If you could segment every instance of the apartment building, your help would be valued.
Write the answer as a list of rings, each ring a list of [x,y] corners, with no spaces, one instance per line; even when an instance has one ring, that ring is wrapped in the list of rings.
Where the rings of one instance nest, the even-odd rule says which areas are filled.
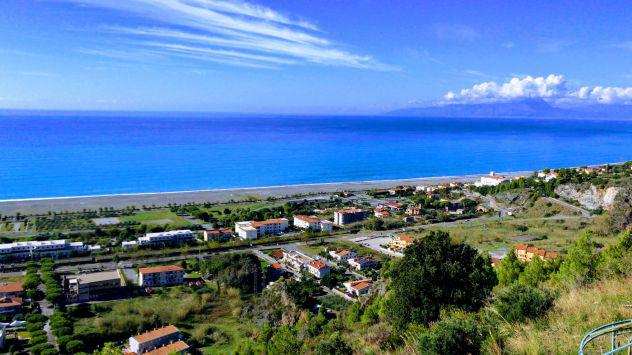
[[[283,257],[282,261],[293,269],[297,271],[305,267],[309,263],[314,260],[314,259],[296,250],[288,251],[283,251]]]
[[[346,249],[342,250],[335,250],[329,251],[329,255],[333,258],[338,261],[347,261],[352,258],[354,258],[357,254],[353,251],[349,249]]]
[[[260,237],[282,233],[288,229],[289,225],[289,220],[285,218],[280,218],[276,219],[270,219],[263,221],[249,221],[237,222],[235,225],[235,230],[239,237],[243,239],[256,239]]]
[[[181,334],[178,328],[172,325],[169,325],[164,327],[152,330],[129,338],[128,343],[128,347],[125,351],[126,354],[135,355],[145,354],[156,355],[165,355],[174,353],[177,354],[182,354],[190,347],[181,341]]]
[[[208,241],[231,238],[233,235],[233,231],[230,229],[218,229],[214,230],[205,230],[203,234],[203,237],[204,241]]]
[[[505,176],[499,175],[493,172],[490,172],[490,174],[486,176],[482,176],[479,183],[476,183],[480,186],[496,186],[503,182],[505,182],[509,181]]]
[[[177,244],[185,242],[194,240],[195,236],[191,230],[175,230],[173,231],[162,232],[154,233],[148,233],[143,237],[138,238],[138,246],[150,246],[166,244]]]
[[[315,216],[297,215],[293,215],[293,223],[297,228],[313,230],[314,231],[331,231],[333,228],[333,222],[326,220],[321,220]]]
[[[367,211],[357,208],[352,208],[348,209],[339,210],[334,212],[334,224],[341,226],[347,225],[352,223],[357,222],[364,220],[367,216]]]
[[[98,272],[67,276],[64,276],[63,282],[69,302],[84,302],[116,295],[120,293],[123,289],[124,284],[119,270],[114,271]]]
[[[179,285],[183,284],[185,271],[182,267],[175,265],[165,265],[167,266],[145,267],[139,269],[139,285],[143,287],[157,287]]]
[[[10,259],[13,260],[22,260],[47,257],[55,258],[64,257],[74,254],[81,254],[88,253],[97,247],[86,246],[81,242],[71,242],[67,240],[49,240],[47,241],[37,241],[17,242],[0,244],[0,260]]]
[[[330,267],[323,262],[319,260],[314,260],[306,264],[306,270],[317,278],[322,278],[329,274],[330,272]]]
[[[5,297],[23,297],[24,295],[24,290],[21,283],[17,282],[3,282],[1,283],[0,284],[0,298]]]

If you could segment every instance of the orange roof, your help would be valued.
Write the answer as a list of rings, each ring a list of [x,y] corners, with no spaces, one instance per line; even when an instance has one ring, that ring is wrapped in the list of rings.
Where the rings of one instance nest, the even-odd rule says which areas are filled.
[[[527,247],[527,253],[534,253],[534,254],[538,252],[538,249],[535,247],[529,246],[531,247]]]
[[[232,234],[232,229],[221,229],[217,230],[206,230],[206,233],[209,234]]]
[[[339,213],[354,213],[363,212],[363,210],[358,208],[352,208],[348,209],[342,209],[335,212]]]
[[[304,215],[294,215],[294,218],[297,219],[310,223],[317,223],[321,221],[317,218]]]
[[[16,297],[2,297],[4,298],[0,298],[0,308],[9,308],[22,306],[23,302],[22,298]]]
[[[369,279],[365,279],[363,280],[358,280],[350,282],[350,287],[357,291],[360,291],[367,288],[372,286],[373,282],[373,281]]]
[[[144,274],[149,274],[166,272],[183,271],[184,271],[183,268],[177,265],[168,265],[164,266],[148,267],[141,268],[139,269],[139,273]]]
[[[327,265],[321,261],[319,260],[313,260],[307,265],[309,265],[317,269],[317,270],[321,270],[327,268]]]
[[[525,250],[525,251],[527,250],[527,246],[523,244],[519,244],[515,246],[515,250]]]
[[[284,251],[279,250],[275,250],[271,252],[271,256],[277,259],[282,259],[284,257],[283,252]]]
[[[144,355],[166,355],[183,351],[189,349],[189,347],[185,342],[181,341],[177,341],[177,342],[169,344],[160,348],[144,353]]]
[[[22,284],[18,282],[8,282],[6,283],[0,283],[0,293],[8,293],[23,292]]]
[[[492,258],[492,265],[493,267],[497,267],[501,263],[501,259],[493,257]]]
[[[167,326],[150,331],[144,333],[133,337],[138,343],[144,343],[160,338],[177,333],[179,333],[179,329],[172,325]]]
[[[257,228],[255,227],[259,227],[271,224],[280,223],[285,223],[288,221],[285,219],[267,219],[269,220],[261,221],[254,221],[250,223],[251,226]]]
[[[406,235],[402,235],[404,236],[399,236],[399,239],[404,242],[408,243],[412,243],[414,242],[414,238],[410,236]]]
[[[556,259],[558,255],[557,254],[556,252],[546,252],[546,257],[552,259]]]
[[[271,264],[272,267],[276,269],[280,269],[282,268],[281,264],[277,262],[278,263],[275,263]]]
[[[536,253],[539,255],[543,257],[545,256],[546,252],[546,251],[542,249],[538,249],[537,248]]]

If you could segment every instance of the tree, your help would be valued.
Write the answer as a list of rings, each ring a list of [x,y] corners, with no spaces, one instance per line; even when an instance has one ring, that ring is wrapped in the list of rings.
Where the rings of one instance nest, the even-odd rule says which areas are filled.
[[[385,306],[387,318],[397,327],[401,329],[411,322],[426,324],[438,319],[441,308],[448,306],[459,308],[469,311],[475,311],[481,307],[487,299],[492,289],[497,283],[497,279],[488,256],[480,255],[477,250],[463,243],[451,244],[450,236],[446,232],[433,231],[428,235],[407,248],[401,261],[395,264],[391,271],[392,277],[390,285],[392,292]]]
[[[71,354],[75,354],[80,351],[83,347],[84,345],[82,341],[78,340],[71,340],[66,344],[66,348],[67,352]]]
[[[344,339],[340,333],[341,332],[337,332],[332,334],[329,339],[324,340],[320,342],[315,346],[314,353],[317,355],[343,355],[350,354],[354,351],[352,349]]]
[[[534,287],[521,284],[514,284],[499,295],[498,296],[494,306],[500,315],[506,320],[510,322],[519,322],[531,318],[535,318],[545,314],[548,309],[552,306],[553,298],[551,294],[546,291]]]
[[[528,286],[537,287],[541,283],[547,280],[553,271],[553,266],[552,262],[544,261],[537,257],[530,262],[525,267],[523,272],[519,276],[519,282]]]
[[[513,248],[508,253],[502,260],[500,264],[495,268],[499,284],[505,286],[509,285],[517,280],[524,268],[524,263],[517,258]]]
[[[279,329],[271,338],[268,344],[268,354],[291,355],[300,354],[302,346],[302,341],[298,339],[298,338],[295,332],[291,327],[287,325],[282,325]]]
[[[559,275],[562,279],[572,282],[582,283],[588,283],[594,280],[597,275],[597,266],[599,262],[599,254],[595,252],[595,249],[589,231],[576,241],[575,245],[571,246],[566,257],[560,266]]]
[[[435,354],[439,355],[448,354],[479,354],[481,345],[485,338],[482,333],[475,320],[469,317],[456,317],[454,316],[435,323],[429,330],[421,335],[418,344],[419,353],[424,354]]]
[[[610,246],[603,252],[603,262],[600,268],[602,273],[614,276],[625,276],[632,268],[632,236],[630,231],[625,231],[619,235],[617,243]]]

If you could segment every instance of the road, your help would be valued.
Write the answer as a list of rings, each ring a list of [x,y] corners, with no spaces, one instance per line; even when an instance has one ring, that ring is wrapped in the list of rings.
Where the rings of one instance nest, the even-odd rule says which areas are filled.
[[[591,212],[587,210],[571,204],[561,200],[554,198],[545,196],[543,198],[549,201],[578,212],[582,214],[582,217],[589,218],[593,215],[592,214]]]

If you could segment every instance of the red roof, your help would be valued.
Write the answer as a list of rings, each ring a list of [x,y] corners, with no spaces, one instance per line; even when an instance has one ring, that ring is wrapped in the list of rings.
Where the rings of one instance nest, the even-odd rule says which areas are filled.
[[[165,266],[147,267],[141,268],[139,269],[139,273],[144,274],[149,274],[167,272],[184,271],[183,268],[177,265],[167,265]]]
[[[218,230],[207,230],[206,233],[209,234],[214,234],[212,235],[219,234],[232,234],[232,229],[220,229]]]
[[[527,250],[527,246],[523,244],[519,244],[515,246],[515,250],[525,250],[525,251]]]
[[[400,240],[407,243],[412,243],[414,242],[414,238],[410,236],[404,235],[399,237]]]
[[[170,335],[177,333],[179,333],[179,329],[173,325],[169,325],[164,327],[152,330],[139,335],[133,337],[137,342],[141,344]]]
[[[254,221],[250,223],[251,226],[256,228],[259,227],[267,225],[274,224],[287,223],[287,220],[285,219],[267,219],[269,220],[259,221]]]
[[[23,292],[22,284],[18,282],[8,282],[6,283],[0,283],[0,293],[10,293]]]
[[[321,221],[317,218],[309,216],[303,215],[294,215],[294,218],[297,219],[310,223],[317,223]]]
[[[18,307],[22,306],[23,302],[22,298],[16,297],[2,297],[4,298],[0,298],[0,308],[9,308]]]
[[[529,246],[531,247],[527,247],[527,253],[534,253],[534,254],[538,252],[538,249],[535,247]]]
[[[157,349],[144,353],[144,355],[166,355],[180,352],[189,349],[189,347],[185,342],[181,341],[177,341],[177,342],[170,344],[167,345]]]
[[[275,250],[271,252],[271,256],[277,259],[282,259],[284,257],[283,252],[284,251],[279,250]]]
[[[318,270],[321,270],[327,268],[327,265],[321,261],[319,260],[314,260],[307,264],[313,267]]]
[[[272,267],[276,269],[282,269],[282,268],[281,264],[277,262],[278,263],[275,263],[271,264]]]

